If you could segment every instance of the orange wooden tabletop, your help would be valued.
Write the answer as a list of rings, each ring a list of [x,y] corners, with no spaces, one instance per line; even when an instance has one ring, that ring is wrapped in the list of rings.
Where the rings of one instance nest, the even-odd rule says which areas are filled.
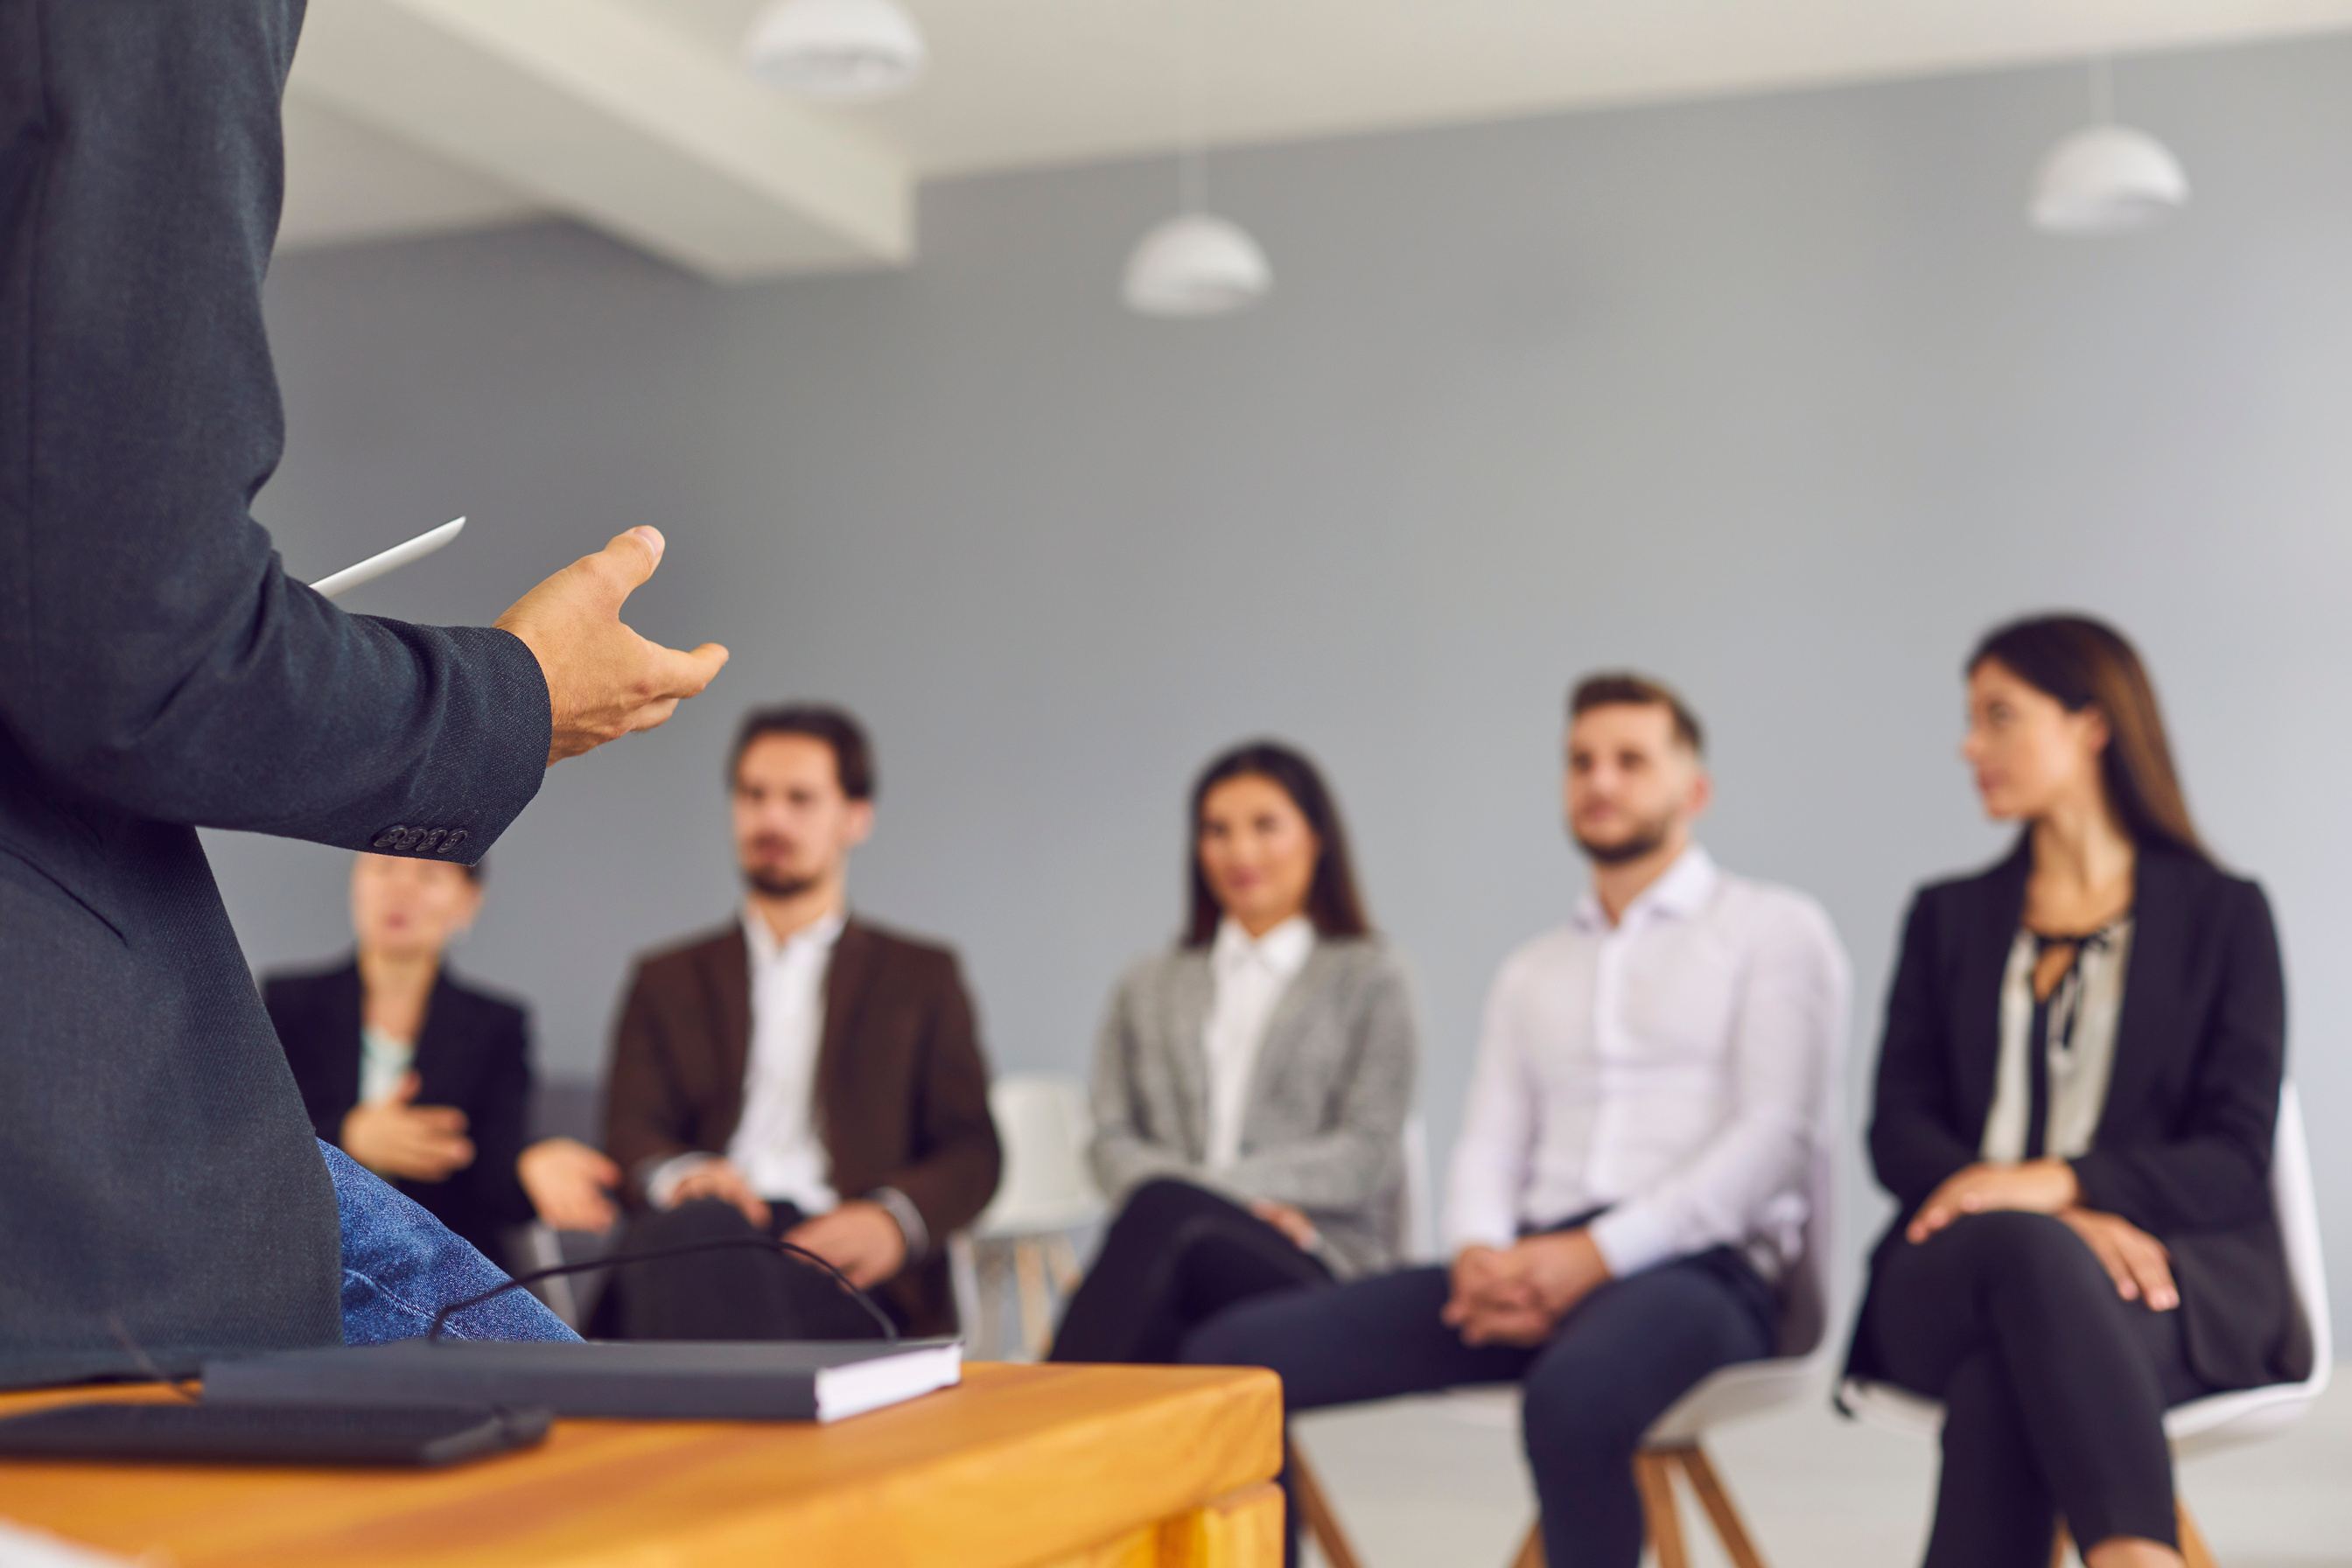
[[[1008,1568],[1084,1556],[1130,1532],[1271,1479],[1281,1462],[1279,1384],[1270,1373],[1230,1368],[971,1365],[962,1386],[828,1426],[793,1423],[560,1420],[541,1447],[442,1471],[411,1472],[0,1461],[0,1517],[100,1549],[184,1568],[325,1563],[665,1568],[674,1564],[945,1564]],[[0,1415],[78,1399],[168,1397],[152,1389],[60,1391],[0,1395]]]

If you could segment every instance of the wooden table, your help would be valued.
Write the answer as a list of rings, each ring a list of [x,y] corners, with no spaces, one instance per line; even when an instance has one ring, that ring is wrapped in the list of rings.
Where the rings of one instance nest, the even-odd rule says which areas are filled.
[[[962,1386],[830,1426],[781,1423],[561,1420],[541,1447],[437,1473],[0,1462],[0,1517],[107,1551],[189,1568],[304,1564],[499,1565],[508,1568],[685,1568],[688,1565],[953,1564],[960,1568],[1278,1568],[1281,1559],[1279,1384],[1271,1373],[1244,1369],[971,1365]],[[0,1394],[0,1415],[76,1399],[168,1397],[152,1389]]]

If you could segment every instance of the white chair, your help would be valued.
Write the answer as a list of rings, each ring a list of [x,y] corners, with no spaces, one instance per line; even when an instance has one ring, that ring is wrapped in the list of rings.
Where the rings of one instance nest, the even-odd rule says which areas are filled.
[[[1066,1074],[1021,1073],[1003,1075],[990,1088],[990,1107],[1003,1145],[1003,1167],[995,1197],[968,1230],[950,1238],[950,1269],[964,1331],[976,1345],[999,1264],[1011,1262],[1019,1304],[1021,1352],[1031,1360],[1043,1353],[1051,1336],[1055,1299],[1073,1289],[1080,1275],[1072,1237],[1098,1222],[1107,1205],[1087,1166],[1086,1152],[1091,1137],[1091,1117],[1083,1083]]]
[[[1778,1352],[1772,1359],[1723,1368],[1706,1378],[1666,1412],[1645,1435],[1635,1466],[1647,1526],[1660,1568],[1687,1568],[1673,1481],[1677,1470],[1685,1477],[1736,1568],[1762,1568],[1763,1561],[1702,1445],[1712,1428],[1817,1397],[1828,1387],[1838,1344],[1829,1331],[1829,1265],[1835,1241],[1836,1185],[1833,1157],[1827,1148],[1816,1148],[1809,1174],[1807,1214],[1784,1286]],[[1521,1568],[1538,1568],[1543,1561],[1538,1535],[1531,1531],[1517,1561]]]
[[[2311,1333],[2314,1355],[2313,1371],[2302,1381],[2211,1395],[2173,1407],[2165,1416],[2165,1432],[2178,1460],[2273,1436],[2300,1419],[2325,1392],[2332,1371],[2332,1331],[2307,1142],[2295,1089],[2288,1083],[2282,1089],[2272,1161],[2272,1193],[2294,1291]],[[1849,1377],[1842,1385],[1843,1402],[1856,1416],[1881,1428],[1930,1440],[1940,1435],[1943,1405],[1889,1384]],[[2213,1559],[2184,1501],[2179,1505],[2182,1551],[2189,1568],[2211,1568]],[[2062,1528],[2053,1554],[2053,1564],[2063,1557],[2066,1541]]]

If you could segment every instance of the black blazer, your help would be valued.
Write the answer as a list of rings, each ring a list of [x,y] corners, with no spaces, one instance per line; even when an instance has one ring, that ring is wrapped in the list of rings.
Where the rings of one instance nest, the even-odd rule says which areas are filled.
[[[448,859],[477,859],[541,787],[551,731],[546,686],[530,650],[502,630],[420,627],[344,613],[288,576],[248,505],[278,461],[283,430],[259,298],[281,192],[278,103],[302,11],[300,0],[0,0],[0,1387],[142,1373],[141,1351],[167,1372],[190,1374],[206,1356],[341,1342],[338,1209],[327,1170],[207,865],[196,828],[207,826]]]
[[[2268,1184],[2284,1062],[2284,998],[2280,954],[2269,907],[2260,887],[2179,852],[2143,848],[2137,861],[2134,931],[2106,1103],[2090,1151],[2072,1162],[2087,1207],[2117,1215],[2164,1241],[2171,1253],[2190,1365],[2207,1384],[2224,1389],[2299,1379],[2308,1373],[2314,1349],[2292,1291]],[[1913,902],[1888,1004],[1868,1146],[1876,1173],[1902,1210],[1874,1254],[1873,1266],[1904,1241],[1902,1226],[1944,1179],[1975,1162],[1995,1089],[2001,981],[2023,908],[2032,853],[2022,838],[2014,853],[1983,874],[1925,887]],[[1858,1335],[1849,1371],[1874,1377],[1865,1337]]]
[[[533,1211],[516,1172],[517,1158],[525,1144],[531,1079],[528,1056],[528,1015],[522,1006],[455,982],[445,964],[431,994],[415,1047],[414,1068],[422,1082],[415,1104],[453,1107],[466,1112],[477,1158],[441,1182],[393,1181],[394,1185],[503,1267],[505,1231],[531,1219]],[[362,1058],[362,987],[355,961],[331,970],[267,977],[263,996],[317,1137],[340,1146],[342,1120],[358,1103]]]

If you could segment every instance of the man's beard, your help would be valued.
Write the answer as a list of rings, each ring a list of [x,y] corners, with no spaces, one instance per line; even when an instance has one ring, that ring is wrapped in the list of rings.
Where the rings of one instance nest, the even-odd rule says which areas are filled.
[[[743,872],[746,884],[761,896],[779,900],[789,900],[802,896],[817,887],[821,879],[813,876],[791,877],[755,868],[746,868]]]
[[[1624,837],[1612,841],[1597,841],[1571,829],[1571,835],[1581,850],[1595,864],[1602,866],[1619,866],[1643,858],[1662,847],[1673,830],[1672,814],[1663,814],[1657,817],[1639,825]]]

